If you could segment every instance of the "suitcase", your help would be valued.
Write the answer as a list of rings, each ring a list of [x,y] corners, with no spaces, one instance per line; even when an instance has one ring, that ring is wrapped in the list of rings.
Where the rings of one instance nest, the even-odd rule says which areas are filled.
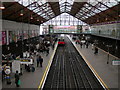
[[[35,70],[35,67],[32,67],[32,72],[36,71]]]

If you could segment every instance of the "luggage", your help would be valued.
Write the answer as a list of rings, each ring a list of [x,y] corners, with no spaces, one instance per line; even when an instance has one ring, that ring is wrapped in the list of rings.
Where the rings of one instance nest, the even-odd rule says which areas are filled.
[[[18,84],[20,87],[21,82],[22,81],[18,80]]]
[[[8,86],[10,83],[11,85],[11,81],[7,81]]]
[[[32,67],[32,72],[36,71],[35,70],[35,67]]]

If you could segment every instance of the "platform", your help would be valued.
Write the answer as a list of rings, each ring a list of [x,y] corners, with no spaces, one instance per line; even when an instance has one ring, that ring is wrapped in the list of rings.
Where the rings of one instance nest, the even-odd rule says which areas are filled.
[[[35,61],[34,65],[36,69],[35,72],[28,72],[24,71],[24,74],[20,77],[21,83],[20,87],[17,87],[22,89],[27,88],[33,88],[37,89],[39,87],[40,83],[40,82],[42,79],[42,78],[47,66],[48,66],[49,60],[50,60],[53,55],[54,57],[55,50],[57,46],[57,42],[54,49],[54,51],[50,46],[50,52],[48,56],[46,56],[46,53],[40,53],[40,54],[43,58],[44,59],[43,62],[43,66],[41,69],[40,65],[38,68],[36,62],[36,58],[35,56]],[[4,83],[3,81],[2,88],[16,88],[16,86],[14,82],[14,78],[12,78],[11,82],[12,80],[12,84],[11,85],[7,85],[5,81]]]
[[[118,66],[113,66],[112,64],[112,60],[115,60],[116,58],[110,55],[109,58],[109,64],[107,64],[107,58],[108,60],[107,54],[108,53],[101,49],[98,50],[98,54],[96,55],[94,55],[94,50],[92,50],[92,46],[90,44],[88,48],[87,49],[84,45],[82,49],[80,46],[80,44],[75,44],[75,40],[74,42],[71,37],[69,37],[71,41],[72,41],[74,45],[79,51],[83,57],[92,67],[95,71],[98,76],[108,88],[118,88],[119,81],[117,80],[119,79],[118,76],[119,72],[118,74]]]

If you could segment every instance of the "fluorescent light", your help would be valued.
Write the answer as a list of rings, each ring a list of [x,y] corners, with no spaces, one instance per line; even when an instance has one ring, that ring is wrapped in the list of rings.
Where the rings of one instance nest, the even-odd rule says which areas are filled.
[[[23,13],[20,13],[20,16],[23,16]]]
[[[2,10],[6,8],[4,6],[0,6],[0,10]]]

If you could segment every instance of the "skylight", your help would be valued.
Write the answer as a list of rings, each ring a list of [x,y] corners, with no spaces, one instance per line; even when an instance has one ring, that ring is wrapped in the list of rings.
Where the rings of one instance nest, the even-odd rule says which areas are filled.
[[[71,9],[74,2],[74,0],[59,0],[59,4],[61,8],[60,9],[61,12],[70,12]],[[65,9],[68,8],[67,10]],[[62,9],[62,7],[63,7],[63,8]]]
[[[118,4],[117,0],[88,0],[88,3],[84,5],[84,7],[76,14],[76,17],[78,17],[78,18],[82,18],[83,21],[84,19],[88,18],[98,13],[100,13],[100,12],[104,11],[110,8],[110,7],[112,7]],[[81,13],[84,14],[84,17],[81,15],[78,17],[79,13]],[[82,18],[83,17],[83,18]]]
[[[55,16],[55,15],[52,10],[48,3],[47,4],[47,0],[14,0],[26,7],[31,10],[33,10],[33,12],[37,13],[39,15],[44,18],[48,20],[49,19],[50,19]]]
[[[43,24],[46,25],[86,25],[86,23],[85,23],[80,20],[79,20],[76,18],[66,13],[64,13],[50,20]]]

